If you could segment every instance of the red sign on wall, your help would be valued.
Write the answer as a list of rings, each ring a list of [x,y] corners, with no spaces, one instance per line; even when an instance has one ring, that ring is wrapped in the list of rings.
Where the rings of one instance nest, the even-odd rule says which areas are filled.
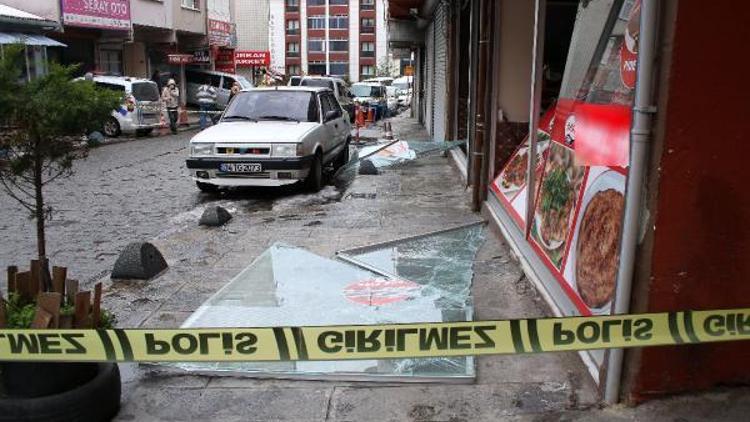
[[[270,63],[270,55],[269,51],[236,51],[235,54],[236,65],[240,67],[261,66],[268,66]]]
[[[193,62],[193,58],[194,58],[193,54],[168,54],[168,63],[171,64],[188,64]]]
[[[232,49],[219,48],[215,61],[215,70],[218,71],[230,73],[236,73],[235,51]]]

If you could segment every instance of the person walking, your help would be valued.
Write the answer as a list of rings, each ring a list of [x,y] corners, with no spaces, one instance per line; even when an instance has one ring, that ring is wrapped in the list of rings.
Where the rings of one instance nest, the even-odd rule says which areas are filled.
[[[167,109],[168,115],[170,122],[170,129],[173,134],[177,134],[177,125],[179,101],[180,94],[174,79],[169,79],[167,86],[164,87],[161,98]]]
[[[204,129],[208,126],[209,114],[215,108],[216,98],[216,90],[211,84],[211,79],[207,78],[205,83],[200,86],[196,95],[200,110],[200,128]]]

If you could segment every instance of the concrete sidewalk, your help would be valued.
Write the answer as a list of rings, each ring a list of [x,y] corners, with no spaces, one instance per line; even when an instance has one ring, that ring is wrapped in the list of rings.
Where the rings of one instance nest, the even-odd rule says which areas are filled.
[[[121,327],[178,327],[196,308],[273,243],[279,241],[299,246],[325,257],[333,257],[335,251],[422,233],[480,220],[478,215],[470,211],[468,193],[446,158],[434,156],[372,176],[358,176],[351,184],[336,188],[329,186],[319,194],[265,190],[223,195],[205,206],[218,204],[231,208],[235,217],[222,230],[197,227],[202,206],[177,217],[187,222],[184,228],[152,240],[164,254],[171,268],[157,279],[146,283],[108,284],[104,303],[115,310]],[[670,413],[617,408],[598,410],[594,384],[575,353],[478,357],[476,384],[466,385],[416,384],[383,384],[344,382],[261,380],[233,377],[175,375],[133,364],[123,364],[123,403],[117,420],[325,421],[486,421],[509,420],[608,420],[613,418],[650,420],[650,416],[665,416]],[[518,267],[505,244],[495,235],[490,234],[477,256],[473,289],[476,319],[539,317],[548,315],[546,306]],[[398,117],[391,119],[396,136],[405,139],[428,139],[427,134],[412,119]]]

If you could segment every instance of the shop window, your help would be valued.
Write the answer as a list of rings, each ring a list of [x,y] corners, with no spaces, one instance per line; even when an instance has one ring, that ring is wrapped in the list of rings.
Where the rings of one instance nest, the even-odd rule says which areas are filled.
[[[103,72],[107,74],[118,75],[122,75],[122,52],[119,50],[106,50],[102,49],[104,50],[100,50],[100,54],[99,69]]]

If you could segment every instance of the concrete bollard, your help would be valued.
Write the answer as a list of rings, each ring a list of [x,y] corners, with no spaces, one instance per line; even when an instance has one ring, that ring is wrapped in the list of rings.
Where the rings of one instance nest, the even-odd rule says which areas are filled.
[[[145,242],[135,242],[128,244],[116,261],[111,275],[111,279],[130,279],[147,280],[157,275],[169,267],[168,266],[163,256],[153,244]]]

